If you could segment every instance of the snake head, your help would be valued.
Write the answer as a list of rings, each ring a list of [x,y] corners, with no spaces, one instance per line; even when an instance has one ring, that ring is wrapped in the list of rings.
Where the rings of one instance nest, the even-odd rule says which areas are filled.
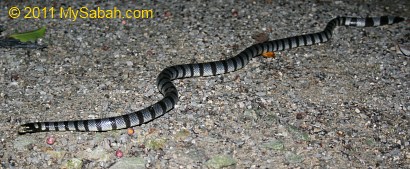
[[[20,126],[19,127],[18,132],[21,136],[23,134],[30,133],[39,132],[40,131],[39,126],[37,123],[28,123],[24,124]]]

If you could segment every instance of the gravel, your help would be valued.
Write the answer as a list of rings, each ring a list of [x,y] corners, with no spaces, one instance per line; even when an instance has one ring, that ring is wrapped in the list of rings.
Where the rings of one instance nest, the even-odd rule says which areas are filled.
[[[128,136],[127,129],[100,133],[90,132],[49,132],[17,135],[17,127],[25,122],[95,118],[115,116],[138,110],[162,98],[155,85],[156,76],[165,67],[178,64],[220,60],[233,56],[260,39],[278,39],[322,30],[328,21],[337,16],[375,16],[388,15],[410,17],[409,2],[399,0],[385,1],[286,1],[202,1],[144,1],[116,3],[110,2],[85,2],[42,1],[31,3],[0,1],[0,19],[4,30],[0,36],[47,27],[46,36],[37,42],[49,46],[43,49],[0,48],[0,154],[1,168],[126,168],[232,168],[340,168],[410,168],[410,130],[409,57],[402,54],[396,46],[409,43],[408,21],[389,26],[366,28],[336,28],[332,41],[327,43],[277,52],[275,59],[255,58],[244,68],[233,73],[212,77],[193,78],[174,81],[180,93],[180,100],[174,110],[149,123],[134,127],[136,133]],[[6,12],[13,6],[17,6],[25,13],[24,6],[79,8],[85,6],[91,9],[110,9],[115,6],[119,9],[154,9],[154,17],[147,19],[85,19],[79,18],[75,21],[59,18],[11,19]],[[51,136],[57,140],[51,146],[45,141]],[[115,155],[117,149],[123,152],[122,159]]]

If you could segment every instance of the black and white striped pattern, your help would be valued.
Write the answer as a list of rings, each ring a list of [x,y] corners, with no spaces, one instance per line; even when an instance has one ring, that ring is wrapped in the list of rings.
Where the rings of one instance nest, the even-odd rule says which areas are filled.
[[[260,55],[265,52],[279,51],[296,47],[316,44],[326,42],[330,40],[334,28],[341,25],[363,27],[378,26],[396,23],[403,21],[405,19],[400,17],[383,16],[381,17],[364,18],[344,17],[338,17],[329,21],[323,32],[302,35],[276,40],[253,45],[247,48],[234,57],[224,60],[195,64],[187,64],[168,67],[161,71],[157,78],[157,86],[159,91],[164,95],[163,99],[152,105],[141,110],[132,113],[119,116],[99,119],[69,121],[53,122],[43,122],[27,123],[19,127],[19,134],[47,131],[106,131],[127,128],[142,124],[150,121],[173,109],[178,101],[178,92],[171,80],[181,78],[186,78],[200,76],[212,76],[235,71],[242,68],[249,63],[252,58]]]

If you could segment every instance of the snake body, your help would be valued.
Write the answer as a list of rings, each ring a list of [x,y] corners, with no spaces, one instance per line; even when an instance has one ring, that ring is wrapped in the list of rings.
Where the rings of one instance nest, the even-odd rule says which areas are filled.
[[[266,52],[280,51],[301,46],[306,46],[325,42],[329,41],[332,36],[332,32],[336,26],[353,26],[362,27],[379,26],[397,23],[403,21],[405,18],[388,16],[383,16],[379,17],[358,18],[354,17],[337,17],[328,22],[324,30],[320,32],[285,38],[252,45],[233,57],[223,60],[194,64],[186,64],[171,66],[166,68],[161,71],[157,78],[157,87],[164,97],[163,99],[141,110],[120,116],[97,119],[67,121],[45,122],[41,122],[27,123],[20,126],[19,130],[19,134],[48,131],[106,131],[131,127],[146,123],[160,116],[173,109],[178,101],[178,92],[176,86],[171,82],[175,79],[203,76],[212,76],[232,72],[240,69],[247,65],[251,59],[260,55]]]

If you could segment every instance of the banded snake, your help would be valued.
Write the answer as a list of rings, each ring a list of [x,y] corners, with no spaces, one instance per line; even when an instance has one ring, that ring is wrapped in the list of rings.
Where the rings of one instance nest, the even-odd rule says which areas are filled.
[[[49,122],[38,122],[22,124],[19,128],[19,134],[49,131],[106,131],[118,129],[122,129],[131,127],[146,123],[160,116],[173,109],[179,99],[177,89],[172,82],[175,79],[203,76],[213,76],[235,71],[240,69],[247,65],[251,59],[267,52],[280,51],[301,46],[306,46],[326,42],[330,40],[334,28],[341,25],[362,27],[379,26],[397,23],[403,21],[405,18],[388,16],[383,16],[379,17],[360,18],[350,17],[337,17],[328,22],[324,30],[320,32],[316,33],[307,34],[255,44],[247,48],[235,56],[224,60],[194,64],[186,64],[171,66],[163,69],[157,77],[157,87],[164,97],[163,99],[141,110],[120,116],[97,119]]]

